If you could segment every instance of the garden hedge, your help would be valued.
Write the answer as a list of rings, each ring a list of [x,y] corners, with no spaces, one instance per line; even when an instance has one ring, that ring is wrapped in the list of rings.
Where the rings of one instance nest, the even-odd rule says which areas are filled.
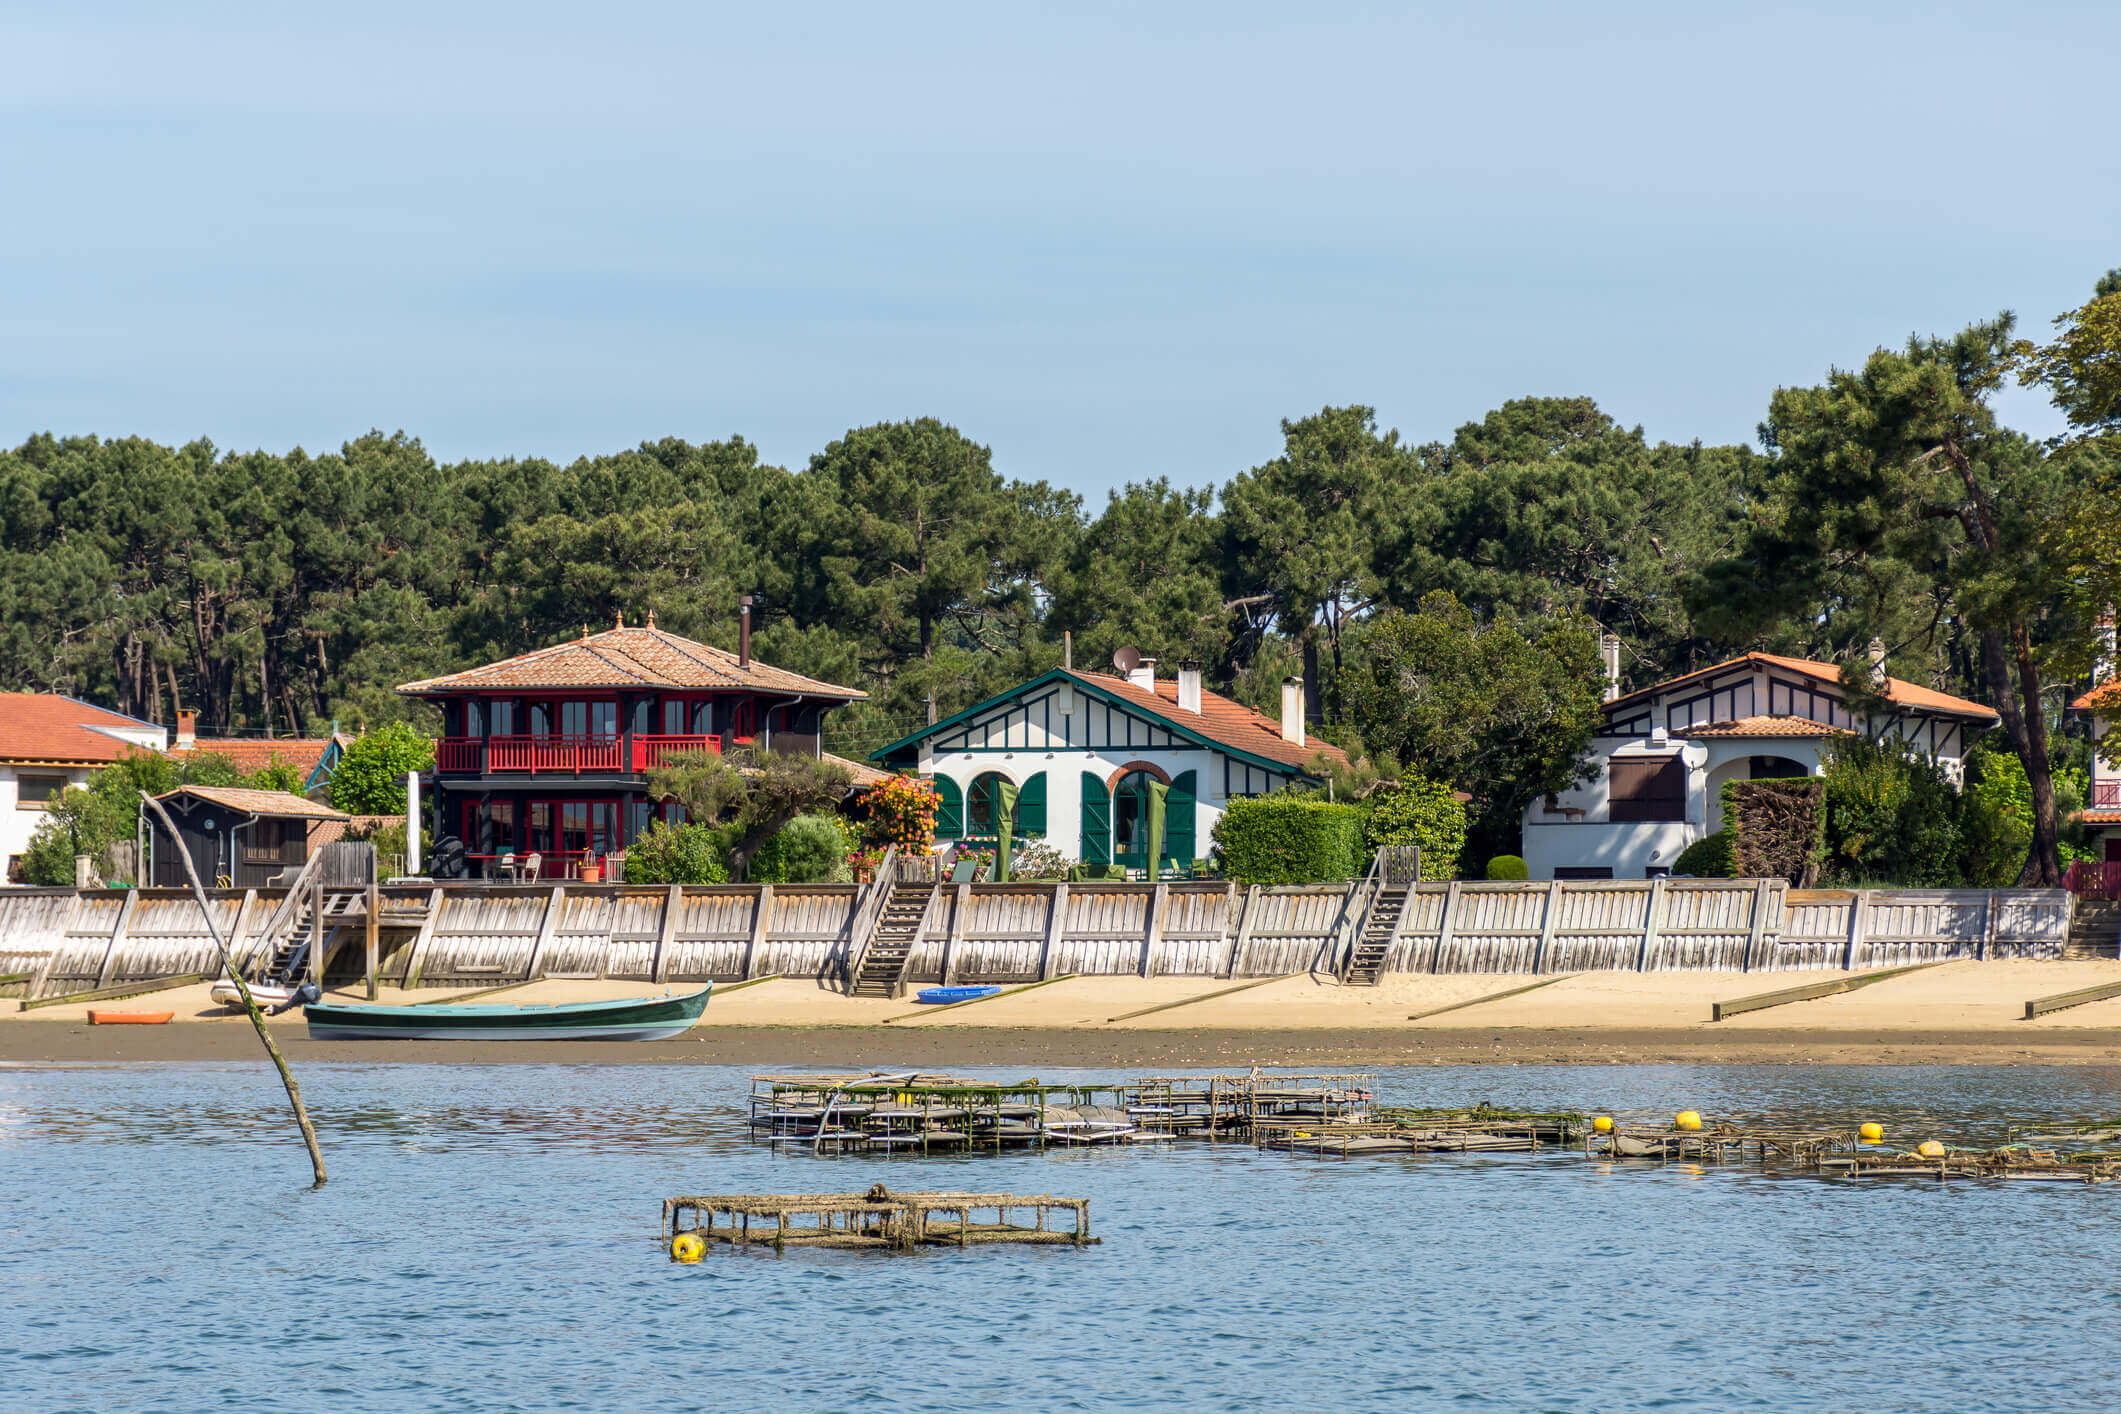
[[[1366,859],[1362,812],[1352,805],[1331,803],[1314,796],[1271,796],[1232,799],[1213,829],[1216,862],[1223,876],[1240,883],[1270,885],[1342,881],[1360,876]]]

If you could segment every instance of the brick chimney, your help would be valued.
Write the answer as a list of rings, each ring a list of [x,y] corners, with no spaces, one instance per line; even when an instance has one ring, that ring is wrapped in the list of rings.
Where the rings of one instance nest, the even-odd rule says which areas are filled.
[[[1201,712],[1202,698],[1202,669],[1199,661],[1188,659],[1179,664],[1177,676],[1177,706],[1179,710],[1197,713]]]
[[[751,660],[751,618],[754,596],[748,593],[740,596],[740,614],[738,660],[738,666],[748,668]]]
[[[1156,676],[1155,671],[1157,659],[1145,656],[1140,658],[1136,666],[1127,673],[1127,681],[1132,685],[1153,692],[1155,688]]]
[[[179,749],[191,748],[196,742],[196,713],[191,711],[178,710],[175,745]]]
[[[1302,747],[1306,741],[1304,715],[1305,711],[1305,689],[1301,677],[1289,677],[1282,683],[1281,710],[1281,738]]]

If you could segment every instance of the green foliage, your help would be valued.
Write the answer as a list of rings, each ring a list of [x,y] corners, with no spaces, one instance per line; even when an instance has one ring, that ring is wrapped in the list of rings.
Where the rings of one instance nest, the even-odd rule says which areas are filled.
[[[2000,888],[2014,884],[2022,871],[2033,836],[2034,809],[2030,785],[2021,762],[2013,755],[1978,747],[1966,757],[1966,783],[1961,800],[1960,834],[1965,882],[1971,887]]]
[[[939,796],[933,783],[904,775],[891,775],[858,798],[856,806],[861,819],[862,845],[877,853],[894,844],[904,851],[929,852],[935,842]]]
[[[846,837],[834,816],[813,814],[795,817],[765,841],[753,857],[746,873],[748,883],[815,883],[852,881]]]
[[[1371,853],[1384,846],[1419,846],[1422,878],[1453,879],[1467,832],[1466,810],[1447,785],[1416,776],[1379,787],[1362,800],[1364,843]]]
[[[1709,834],[1686,847],[1673,862],[1672,871],[1675,875],[1703,878],[1733,878],[1732,834],[1727,828]]]
[[[1595,637],[1585,625],[1564,620],[1536,630],[1505,612],[1484,623],[1456,599],[1441,593],[1425,597],[1418,612],[1387,611],[1365,626],[1350,653],[1343,696],[1366,744],[1474,797],[1473,836],[1487,850],[1515,844],[1524,810],[1532,800],[1578,785],[1594,772],[1588,744],[1599,723],[1602,674]]]
[[[673,827],[663,820],[656,820],[626,848],[625,856],[625,882],[632,884],[707,884],[727,882],[730,874],[714,831],[703,825],[690,823]]]
[[[751,864],[768,841],[797,816],[835,808],[846,795],[850,778],[845,766],[821,759],[772,751],[740,750],[722,754],[706,751],[678,753],[648,776],[648,792],[657,800],[678,802],[692,821],[714,827],[728,859],[729,874],[740,881],[749,881]],[[842,845],[838,854],[843,862],[847,853]]]
[[[1042,840],[1032,839],[1013,851],[1011,866],[1011,879],[1023,881],[1056,881],[1070,878],[1074,863]]]
[[[434,765],[434,743],[402,722],[390,722],[361,736],[346,748],[331,779],[330,796],[333,807],[351,814],[404,814],[407,808],[406,777],[410,772],[427,770]]]
[[[228,786],[247,784],[231,759],[217,753],[193,753],[180,758],[134,751],[91,775],[84,787],[69,787],[48,804],[46,817],[37,827],[23,852],[21,866],[24,883],[62,887],[74,884],[74,857],[86,853],[101,862],[112,843],[136,838],[141,791],[158,796],[185,784]]]
[[[1961,798],[1937,763],[1896,738],[1874,741],[1857,736],[1831,739],[1825,746],[1825,848],[1822,877],[1828,883],[1851,884],[1876,881],[1906,887],[1955,887],[1964,881],[1960,852]]]
[[[1514,854],[1500,854],[1489,859],[1485,873],[1489,880],[1524,880],[1529,878],[1528,866],[1522,857]]]
[[[1362,814],[1354,805],[1330,803],[1316,795],[1283,794],[1261,797],[1231,799],[1213,829],[1214,857],[1223,876],[1243,884],[1289,884],[1337,881],[1358,877],[1364,866]]]
[[[277,791],[296,796],[305,796],[305,777],[293,766],[276,753],[267,765],[251,775],[244,783],[249,788]]]

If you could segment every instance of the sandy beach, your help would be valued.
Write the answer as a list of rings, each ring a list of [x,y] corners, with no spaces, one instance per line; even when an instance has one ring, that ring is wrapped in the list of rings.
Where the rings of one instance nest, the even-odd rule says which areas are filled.
[[[1231,979],[1087,977],[1064,980],[948,1010],[843,995],[809,980],[777,980],[723,991],[691,1033],[662,1043],[534,1042],[527,1043],[311,1042],[297,1012],[272,1022],[291,1058],[372,1061],[893,1065],[1111,1065],[1585,1063],[2121,1064],[2121,997],[2023,1021],[2026,1000],[2121,980],[2121,961],[2071,963],[1957,962],[1897,976],[1845,994],[1783,1005],[1711,1023],[1710,1004],[1837,977],[1835,973],[1586,973],[1554,980],[1510,975],[1390,977],[1374,988],[1346,988],[1301,975],[1246,986]],[[258,1051],[240,1014],[215,1005],[200,984],[97,1005],[126,1010],[173,1010],[178,1019],[164,1026],[90,1026],[85,1004],[0,1013],[0,1063],[250,1060]],[[551,979],[501,992],[493,1001],[552,1003],[655,994],[663,989],[638,982]],[[465,995],[442,989],[383,989],[383,1002],[400,1004]],[[346,1001],[365,999],[354,989],[331,994]]]

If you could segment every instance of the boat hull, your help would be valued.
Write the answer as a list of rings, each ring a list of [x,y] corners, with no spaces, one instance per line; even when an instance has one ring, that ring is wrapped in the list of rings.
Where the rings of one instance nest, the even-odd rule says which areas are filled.
[[[683,1035],[702,1015],[712,990],[711,984],[687,995],[551,1005],[449,1005],[382,1006],[316,1003],[304,1008],[311,1039],[321,1040],[656,1041]]]

